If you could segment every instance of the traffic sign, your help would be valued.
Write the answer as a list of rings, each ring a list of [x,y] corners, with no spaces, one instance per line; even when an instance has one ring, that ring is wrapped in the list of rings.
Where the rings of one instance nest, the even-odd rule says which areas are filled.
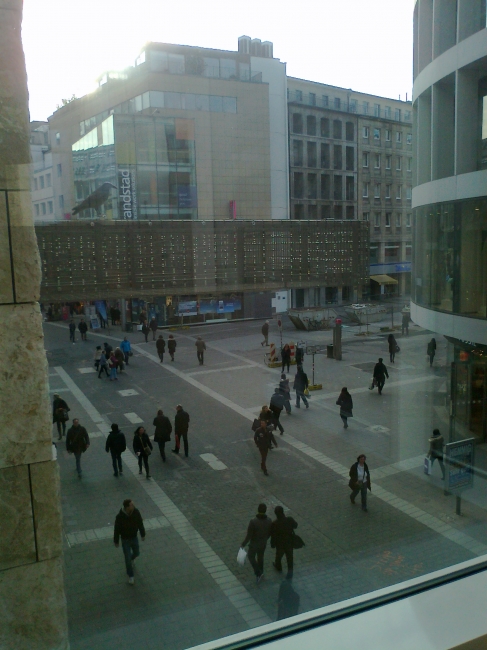
[[[282,329],[282,320],[279,318],[277,321],[278,328],[281,329]]]
[[[325,351],[322,346],[318,345],[314,346],[306,346],[306,354],[309,355],[320,354],[325,352]]]

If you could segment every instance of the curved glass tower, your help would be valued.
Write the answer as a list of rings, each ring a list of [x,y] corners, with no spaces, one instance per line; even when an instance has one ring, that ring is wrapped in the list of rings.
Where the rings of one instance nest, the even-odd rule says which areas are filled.
[[[416,323],[446,337],[449,342],[451,376],[451,439],[474,435],[482,443],[487,437],[487,87],[487,53],[486,0],[417,0],[414,14],[414,85],[413,90],[415,166],[413,177],[414,241],[411,316]]]

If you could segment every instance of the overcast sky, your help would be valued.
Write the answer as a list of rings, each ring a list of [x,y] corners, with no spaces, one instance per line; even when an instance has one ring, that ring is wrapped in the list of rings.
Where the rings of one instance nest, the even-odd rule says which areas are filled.
[[[132,63],[145,42],[152,41],[182,44],[236,51],[238,36],[245,35],[274,42],[274,56],[287,63],[288,75],[312,80],[388,97],[405,99],[406,92],[411,98],[412,76],[412,15],[415,0],[283,0],[174,0],[46,0],[24,0],[23,38],[29,85],[31,119],[44,120],[54,111],[63,98],[84,95],[95,87],[95,80],[103,71],[122,69]]]

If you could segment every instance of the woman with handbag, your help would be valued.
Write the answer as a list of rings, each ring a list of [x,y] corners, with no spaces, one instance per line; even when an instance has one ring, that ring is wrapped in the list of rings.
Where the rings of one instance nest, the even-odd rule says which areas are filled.
[[[388,343],[390,358],[390,362],[394,364],[395,354],[399,351],[399,347],[393,334],[389,334],[388,339]]]
[[[350,495],[350,500],[353,505],[355,504],[355,499],[359,492],[361,493],[362,510],[367,513],[367,490],[371,490],[370,471],[365,461],[366,457],[363,453],[357,457],[357,462],[352,465],[349,472],[350,479],[349,484],[349,488],[353,491]]]
[[[340,416],[344,424],[344,428],[348,428],[347,417],[353,417],[353,401],[351,396],[348,391],[347,387],[343,387],[336,403],[336,404],[340,406]]]
[[[66,423],[69,419],[68,413],[70,409],[65,401],[61,398],[60,398],[59,394],[55,393],[53,403],[53,423],[56,423],[58,432],[58,440],[62,440],[62,437],[66,435]],[[62,428],[62,434],[61,431],[61,426]]]
[[[134,433],[133,446],[134,452],[138,458],[139,474],[142,474],[142,463],[144,463],[147,479],[151,479],[149,468],[148,458],[152,452],[153,446],[143,426],[139,426]]]

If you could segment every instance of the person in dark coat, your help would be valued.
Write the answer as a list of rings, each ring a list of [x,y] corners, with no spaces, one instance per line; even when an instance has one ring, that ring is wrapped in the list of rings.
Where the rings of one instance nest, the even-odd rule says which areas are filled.
[[[131,499],[124,499],[123,506],[115,518],[114,533],[114,541],[115,547],[119,547],[119,539],[122,538],[122,548],[124,553],[128,583],[134,585],[134,561],[140,554],[138,540],[139,531],[143,542],[146,534],[141,514]]]
[[[344,424],[344,428],[348,428],[347,417],[353,417],[353,401],[351,396],[347,389],[347,387],[343,387],[336,403],[336,404],[340,406],[340,416]]]
[[[373,375],[377,385],[379,394],[382,394],[382,390],[385,383],[385,377],[389,378],[388,372],[386,367],[383,363],[383,359],[379,358],[377,363],[374,368]]]
[[[118,348],[115,348],[114,355],[116,359],[118,364],[117,368],[120,373],[123,371],[124,367],[124,354],[120,347],[116,347]]]
[[[279,428],[280,435],[283,435],[284,429],[281,424],[279,419],[281,413],[284,408],[284,404],[285,400],[279,388],[275,388],[275,391],[271,398],[269,408],[273,415],[274,416],[273,421],[274,426]]]
[[[284,397],[284,407],[288,415],[292,414],[291,413],[291,409],[290,398],[291,400],[289,381],[284,373],[281,373],[281,379],[279,385],[279,389]]]
[[[291,516],[285,516],[282,506],[276,506],[274,510],[276,518],[272,524],[270,533],[271,541],[271,548],[276,548],[276,556],[273,565],[277,571],[282,572],[282,558],[285,554],[287,565],[287,579],[292,579],[293,575],[293,534],[298,525],[296,521]]]
[[[139,426],[134,433],[133,446],[134,452],[138,458],[139,474],[142,474],[142,463],[144,463],[147,479],[151,479],[148,460],[150,453],[153,448],[152,444],[143,426]]]
[[[72,318],[69,324],[70,340],[74,344],[75,342],[75,338],[76,326],[73,319]]]
[[[87,340],[86,333],[88,329],[87,323],[85,322],[83,318],[81,318],[79,325],[78,323],[78,328],[80,332],[82,341],[86,341]]]
[[[153,334],[153,340],[156,340],[156,334],[158,327],[158,325],[155,317],[152,317],[150,322],[149,325],[150,328]]]
[[[298,367],[293,386],[296,392],[296,408],[300,408],[300,399],[302,399],[306,407],[306,408],[310,408],[304,392],[308,387],[309,383],[307,375],[303,370],[302,366],[298,366]]]
[[[166,462],[165,447],[165,443],[170,441],[172,429],[171,423],[168,417],[164,415],[162,410],[159,409],[156,416],[153,421],[153,425],[155,426],[154,441],[158,443],[159,448],[162,460]]]
[[[106,342],[103,343],[105,354],[107,360],[109,359],[113,350],[113,347]]]
[[[74,418],[72,427],[68,430],[66,438],[66,449],[69,454],[73,453],[75,455],[76,463],[76,468],[79,478],[81,479],[82,472],[80,462],[82,453],[86,452],[90,445],[89,437],[85,428],[79,424],[79,419]]]
[[[260,413],[257,419],[259,423],[257,427],[253,428],[254,434],[256,430],[260,426],[262,421],[264,421],[267,427],[272,427],[275,431],[274,420],[274,416],[268,405],[263,405]],[[272,450],[272,445],[270,447]]]
[[[197,357],[200,365],[204,365],[204,351],[206,351],[206,345],[204,341],[203,341],[201,337],[197,337],[195,344],[197,348]]]
[[[103,371],[105,371],[107,377],[109,377],[108,367],[108,363],[105,352],[102,349],[101,354],[99,360],[99,367],[98,378],[100,378]]]
[[[403,312],[402,319],[402,336],[406,332],[407,337],[409,333],[410,312]]]
[[[160,363],[163,363],[163,357],[165,352],[165,348],[166,344],[163,335],[159,335],[159,336],[156,342],[156,347],[160,361]]]
[[[177,343],[172,334],[170,334],[168,338],[168,351],[170,355],[172,363],[174,360],[174,356],[177,344]]]
[[[175,429],[175,448],[171,451],[178,454],[180,449],[181,437],[183,438],[185,454],[187,458],[189,453],[188,433],[190,418],[189,414],[185,411],[181,405],[177,405],[176,409],[175,424],[174,431]]]
[[[249,523],[246,536],[241,545],[243,549],[249,543],[248,556],[249,561],[253,568],[257,583],[261,582],[264,572],[264,556],[272,524],[271,520],[266,514],[267,506],[261,502],[258,507],[258,511],[256,516]]]
[[[301,347],[296,347],[295,359],[298,366],[303,364],[304,360],[304,349]]]
[[[429,342],[427,348],[427,354],[429,358],[430,362],[430,367],[432,367],[434,358],[436,353],[436,348],[437,346],[435,338],[432,338]]]
[[[264,339],[261,343],[262,346],[268,346],[268,344],[269,322],[267,319],[261,329]]]
[[[433,466],[434,460],[437,459],[441,469],[442,473],[442,479],[445,480],[445,469],[443,461],[443,453],[444,439],[439,430],[434,428],[432,437],[430,437],[428,441],[430,445],[428,455],[431,461],[431,469]]]
[[[393,334],[389,334],[388,337],[388,346],[390,357],[390,363],[394,363],[395,356],[397,349],[397,343],[395,338]]]
[[[144,335],[145,339],[145,343],[148,343],[148,336],[151,330],[147,321],[148,320],[145,320],[142,325],[142,332]]]
[[[266,465],[266,461],[268,450],[272,447],[272,443],[276,448],[278,445],[272,432],[268,426],[266,421],[262,420],[259,427],[256,430],[254,434],[254,441],[259,450],[261,457],[261,468],[265,476],[269,476]]]
[[[290,344],[285,344],[281,351],[282,368],[282,372],[284,372],[285,365],[286,367],[287,365],[287,371],[289,374],[289,370],[291,361],[291,349],[289,345]]]
[[[57,427],[58,435],[58,439],[61,440],[66,434],[66,423],[69,419],[68,413],[70,409],[67,404],[66,401],[61,398],[57,392],[53,396],[53,423],[56,423]]]
[[[117,424],[111,424],[111,431],[106,440],[106,451],[111,453],[114,475],[116,477],[123,474],[121,454],[126,450],[126,442],[125,435],[120,430]]]
[[[352,504],[355,504],[355,499],[359,492],[361,493],[361,502],[363,511],[367,512],[367,490],[371,491],[371,482],[369,469],[365,461],[366,457],[363,453],[357,457],[357,462],[352,465],[349,472],[350,479],[349,484],[349,488],[353,491],[350,495],[350,500]]]

